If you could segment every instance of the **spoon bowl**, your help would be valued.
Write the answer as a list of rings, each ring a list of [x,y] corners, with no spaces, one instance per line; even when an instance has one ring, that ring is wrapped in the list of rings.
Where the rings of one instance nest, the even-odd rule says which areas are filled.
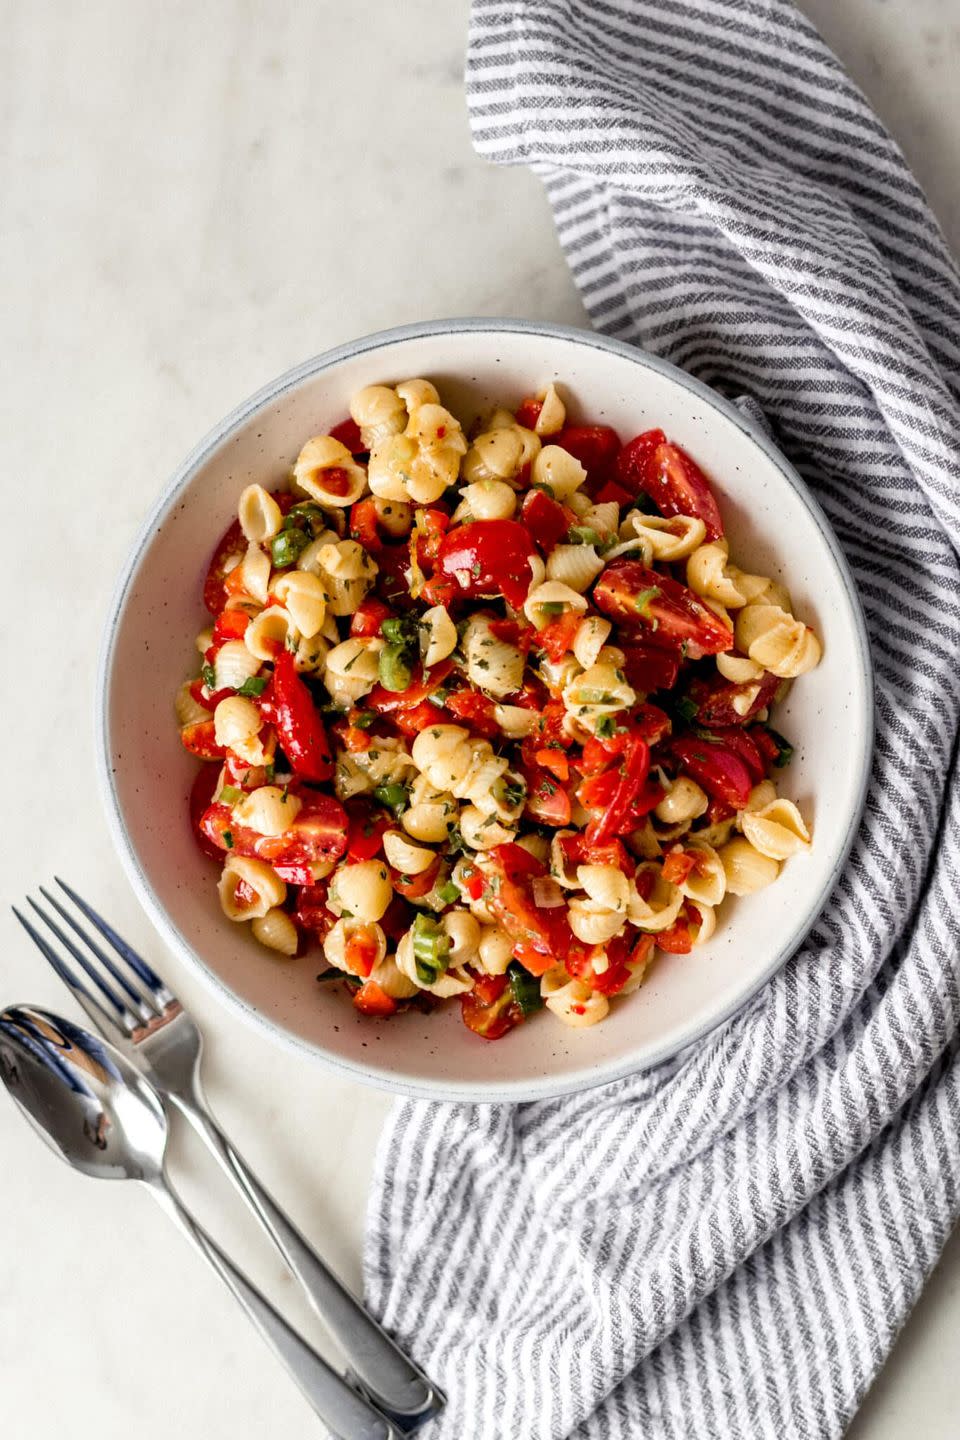
[[[169,1129],[159,1095],[148,1079],[108,1042],[65,1019],[37,1007],[13,1006],[0,1011],[0,1078],[16,1104],[48,1145],[73,1167],[94,1178],[141,1181],[221,1277],[299,1386],[316,1413],[339,1440],[403,1440],[404,1433],[345,1381],[280,1314],[188,1212],[172,1188],[163,1165]]]
[[[47,1144],[73,1167],[95,1178],[130,1179],[152,1184],[161,1183],[168,1128],[162,1105],[153,1087],[113,1046],[82,1028],[39,1008],[15,1005],[0,1013],[0,1076],[12,1098]]]

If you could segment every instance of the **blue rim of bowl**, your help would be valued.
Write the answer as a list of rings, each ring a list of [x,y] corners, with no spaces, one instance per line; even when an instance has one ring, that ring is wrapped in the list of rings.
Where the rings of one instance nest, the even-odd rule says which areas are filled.
[[[623,341],[575,327],[517,319],[466,317],[404,325],[370,334],[306,360],[255,392],[209,431],[175,471],[141,528],[114,591],[99,654],[97,677],[97,771],[109,829],[128,879],[155,928],[204,981],[252,1024],[297,1053],[318,1061],[347,1078],[418,1099],[465,1103],[518,1103],[541,1100],[599,1087],[647,1071],[689,1049],[741,1011],[799,947],[821,913],[849,855],[865,805],[874,744],[873,670],[863,610],[847,562],[824,512],[796,470],[763,431],[731,403],[680,368]],[[309,379],[356,356],[397,343],[435,336],[477,333],[518,333],[572,343],[616,354],[640,367],[662,373],[732,422],[764,452],[810,512],[841,576],[856,627],[859,644],[866,741],[862,749],[856,799],[835,862],[817,898],[760,975],[719,1012],[638,1057],[591,1065],[586,1057],[582,1069],[553,1080],[431,1083],[405,1077],[375,1063],[354,1063],[294,1034],[246,1001],[212,972],[168,915],[139,864],[122,815],[111,766],[109,704],[112,660],[120,618],[143,552],[175,504],[184,485],[237,428],[259,410]]]

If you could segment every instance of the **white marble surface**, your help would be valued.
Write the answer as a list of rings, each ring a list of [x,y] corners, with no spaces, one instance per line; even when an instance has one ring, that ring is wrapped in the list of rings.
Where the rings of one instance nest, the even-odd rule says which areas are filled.
[[[460,313],[521,314],[578,322],[582,317],[538,183],[526,172],[489,169],[471,152],[460,84],[466,0],[255,5],[238,0],[152,4],[147,0],[5,0],[0,58],[0,260],[0,332],[4,349],[0,479],[7,514],[19,516],[4,568],[6,734],[0,860],[7,899],[58,870],[74,878],[137,944],[154,940],[111,855],[93,779],[93,679],[98,634],[115,571],[157,489],[178,458],[235,401],[293,362],[356,334],[414,318]],[[0,1100],[0,1386],[7,1435],[191,1440],[311,1433],[308,1410],[234,1306],[143,1193],[77,1178],[44,1149]],[[171,962],[175,982],[209,1035],[208,1086],[223,1120],[272,1188],[350,1280],[357,1280],[364,1197],[388,1097],[328,1077],[252,1033]],[[960,135],[960,17],[952,0],[811,0],[809,8],[901,139],[956,245],[960,242],[954,154]],[[894,1440],[918,1416],[926,1440],[956,1435],[954,1354],[960,1333],[960,1242],[955,1240],[853,1430],[857,1440]],[[251,1227],[219,1186],[203,1185],[202,1206],[237,1252],[315,1337],[318,1330]],[[67,1003],[2,914],[3,1000]],[[195,1151],[179,1144],[176,1165],[192,1195],[200,1192]]]

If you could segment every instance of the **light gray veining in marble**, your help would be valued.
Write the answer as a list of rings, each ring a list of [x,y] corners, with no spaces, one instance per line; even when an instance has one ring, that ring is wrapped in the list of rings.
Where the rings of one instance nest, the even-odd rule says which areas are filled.
[[[30,497],[29,520],[16,519],[0,582],[7,627],[4,677],[6,745],[0,860],[8,899],[57,870],[73,878],[148,954],[160,952],[111,855],[93,779],[92,686],[98,633],[116,569],[158,486],[193,441],[241,397],[295,361],[359,333],[416,318],[468,312],[583,320],[539,183],[526,171],[489,168],[470,149],[461,82],[466,0],[259,5],[223,0],[203,6],[142,0],[6,0],[0,56],[0,343],[4,347],[0,482],[9,517]],[[8,1434],[50,1436],[69,1430],[79,1440],[202,1440],[307,1433],[304,1404],[182,1242],[140,1195],[86,1183],[40,1147],[7,1104],[0,1105],[0,1382]],[[173,979],[209,1033],[209,1087],[218,1111],[265,1179],[351,1280],[357,1279],[363,1201],[388,1097],[325,1076],[220,1012],[196,982],[178,971]],[[808,8],[900,138],[956,246],[960,235],[954,152],[960,136],[960,16],[952,0],[811,0]],[[857,1440],[895,1440],[912,1414],[922,1414],[925,1440],[953,1435],[954,1352],[960,1332],[960,1244],[956,1240],[854,1430]],[[314,1323],[231,1198],[211,1184],[201,1201],[257,1275],[316,1336]],[[3,914],[4,999],[67,1004]],[[147,1343],[170,1375],[161,1392],[141,1394],[136,1379]],[[192,1195],[199,1190],[197,1155],[185,1142],[177,1157]],[[93,1243],[74,1253],[70,1237],[82,1227]],[[241,1051],[254,1058],[250,1078],[237,1078]],[[270,1077],[271,1099],[260,1097],[255,1077]]]

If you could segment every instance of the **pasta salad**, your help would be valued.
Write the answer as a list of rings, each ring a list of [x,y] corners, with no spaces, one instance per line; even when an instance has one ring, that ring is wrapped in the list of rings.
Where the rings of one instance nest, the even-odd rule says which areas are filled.
[[[818,664],[822,648],[776,579],[742,570],[731,558],[717,501],[699,465],[657,428],[624,442],[608,425],[570,423],[557,386],[486,416],[467,434],[427,379],[368,386],[353,397],[348,418],[302,446],[287,492],[249,485],[211,559],[203,591],[213,622],[198,638],[200,674],[180,688],[175,704],[183,745],[202,762],[189,800],[193,833],[218,866],[221,909],[277,955],[294,957],[319,940],[327,967],[319,978],[344,981],[358,1010],[379,1017],[456,998],[470,1031],[493,1041],[544,1008],[570,1027],[590,1027],[641,983],[657,951],[680,956],[711,938],[724,897],[748,895],[775,881],[783,863],[812,843],[798,806],[778,794],[774,774],[790,759],[790,745],[769,724],[769,710],[790,682]]]

